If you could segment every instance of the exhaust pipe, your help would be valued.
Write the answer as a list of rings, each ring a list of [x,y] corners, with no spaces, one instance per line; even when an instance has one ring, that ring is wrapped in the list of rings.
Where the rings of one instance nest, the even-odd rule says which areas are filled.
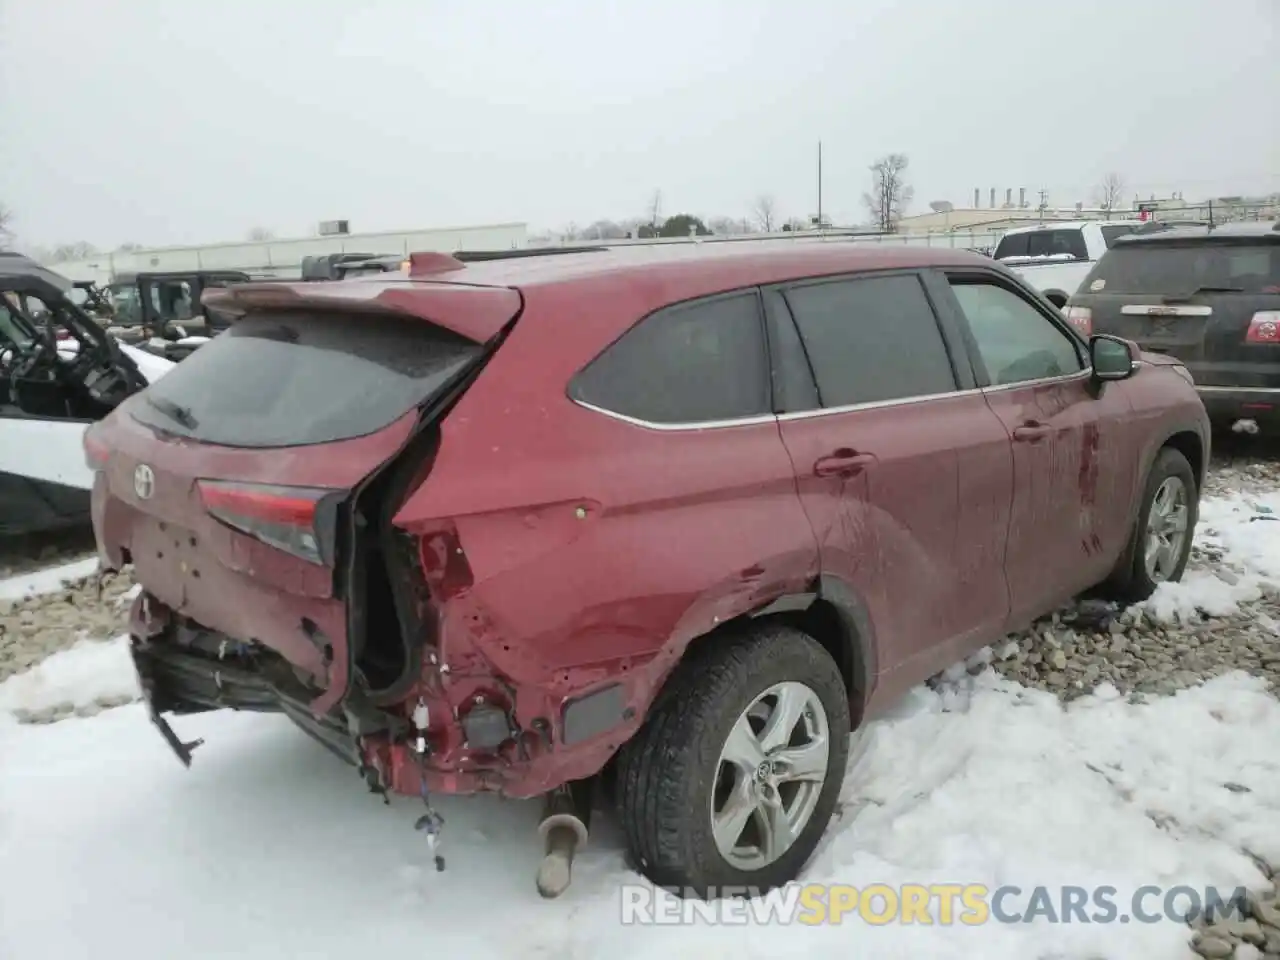
[[[537,888],[541,896],[548,899],[560,896],[570,886],[573,860],[577,851],[586,846],[591,808],[590,781],[577,781],[562,786],[546,795],[543,816],[537,832],[545,845],[545,853],[537,874]]]

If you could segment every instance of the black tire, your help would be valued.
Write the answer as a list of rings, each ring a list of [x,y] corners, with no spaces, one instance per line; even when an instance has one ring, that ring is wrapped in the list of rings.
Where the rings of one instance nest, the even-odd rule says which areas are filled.
[[[1151,596],[1159,583],[1149,575],[1147,565],[1148,533],[1152,504],[1160,487],[1170,478],[1178,478],[1184,486],[1187,503],[1187,527],[1172,572],[1163,579],[1175,582],[1180,580],[1189,559],[1194,531],[1198,517],[1198,488],[1195,474],[1185,456],[1174,448],[1166,447],[1159,452],[1148,474],[1139,510],[1131,536],[1117,568],[1103,586],[1102,591],[1107,596],[1125,602],[1139,602]]]
[[[705,638],[692,649],[668,680],[640,730],[620,751],[617,772],[618,813],[633,866],[655,884],[669,888],[681,896],[718,897],[727,886],[762,892],[793,880],[817,847],[838,800],[847,758],[850,723],[848,694],[837,665],[829,653],[809,635],[785,625],[765,623],[736,634]],[[712,831],[712,799],[719,775],[722,749],[734,724],[770,687],[787,682],[803,684],[821,702],[826,722],[828,752],[826,773],[811,814],[783,854],[758,869],[744,870],[721,854]]]

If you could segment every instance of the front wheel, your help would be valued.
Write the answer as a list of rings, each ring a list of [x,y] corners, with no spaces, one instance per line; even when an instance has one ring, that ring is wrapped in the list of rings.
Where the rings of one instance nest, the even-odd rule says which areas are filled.
[[[677,668],[643,726],[619,757],[618,797],[620,818],[635,865],[653,883],[674,889],[679,895],[707,898],[771,889],[794,879],[817,847],[838,799],[848,751],[849,709],[847,690],[833,658],[812,637],[790,627],[769,624],[732,637],[706,639]]]
[[[1194,531],[1198,516],[1198,495],[1195,475],[1185,456],[1173,448],[1164,448],[1159,453],[1149,473],[1137,521],[1120,567],[1107,584],[1108,592],[1125,601],[1134,602],[1148,599],[1161,582],[1175,582],[1181,579],[1189,559]]]

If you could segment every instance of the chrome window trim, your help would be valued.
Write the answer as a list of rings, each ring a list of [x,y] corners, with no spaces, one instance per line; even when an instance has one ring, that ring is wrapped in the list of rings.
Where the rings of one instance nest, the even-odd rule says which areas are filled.
[[[982,392],[981,388],[959,389],[939,393],[837,406],[782,414],[777,416],[778,422],[784,422],[816,418],[839,414],[912,405],[919,403],[941,401],[959,397],[978,395]]]
[[[635,426],[658,431],[693,431],[768,424],[776,421],[776,415],[770,414],[752,415],[733,419],[677,423],[658,423],[627,415],[592,404],[570,396],[571,402],[582,408]]]
[[[1256,394],[1280,394],[1280,387],[1232,386],[1195,384],[1195,388],[1198,392],[1211,393],[1233,393]]]
[[[1069,374],[1022,381],[1006,384],[994,384],[981,389],[987,393],[1002,392],[1021,388],[1072,382],[1076,380],[1086,380],[1092,378],[1093,372],[1091,365],[1078,372]]]
[[[1060,376],[1024,381],[1017,383],[950,391],[932,394],[778,414],[753,415],[734,419],[677,423],[658,423],[627,415],[601,407],[579,399],[570,397],[571,402],[584,409],[641,428],[665,432],[691,432],[813,419],[833,415],[917,404],[1031,387],[1050,385],[1092,378],[1092,367],[1081,372]]]

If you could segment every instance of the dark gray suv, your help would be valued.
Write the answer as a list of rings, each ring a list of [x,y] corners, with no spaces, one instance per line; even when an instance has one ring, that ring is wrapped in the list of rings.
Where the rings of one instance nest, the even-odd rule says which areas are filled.
[[[1213,423],[1226,427],[1240,420],[1253,421],[1262,431],[1280,431],[1280,223],[1266,221],[1176,228],[1137,233],[1118,239],[1090,272],[1065,309],[1069,321],[1084,334],[1111,334],[1138,342],[1144,351],[1171,355],[1184,363],[1190,372]]]

